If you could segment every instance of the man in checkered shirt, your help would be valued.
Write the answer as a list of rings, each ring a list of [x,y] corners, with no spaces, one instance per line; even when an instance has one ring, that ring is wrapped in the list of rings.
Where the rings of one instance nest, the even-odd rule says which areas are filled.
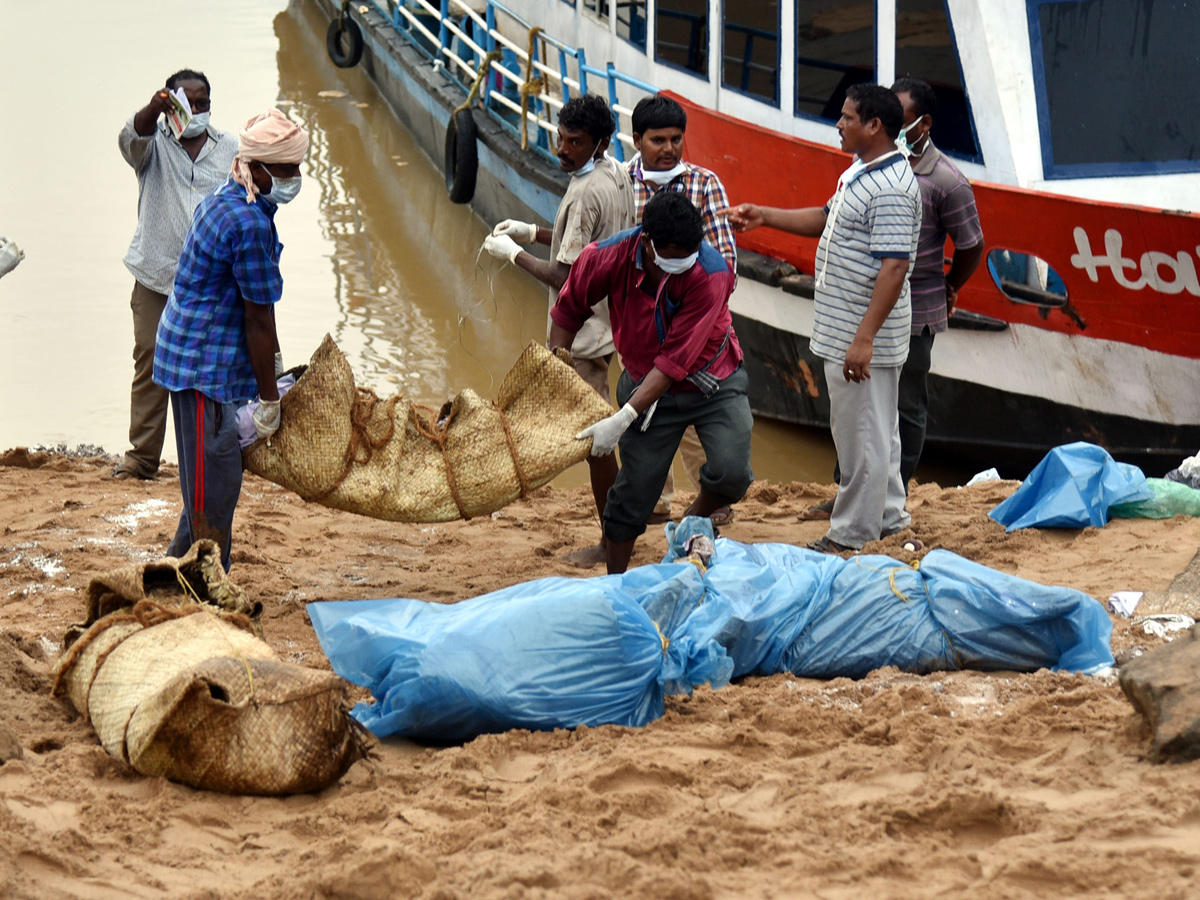
[[[280,425],[280,403],[276,380],[282,366],[273,308],[283,295],[279,263],[282,249],[273,220],[279,205],[293,199],[301,187],[300,163],[308,146],[308,135],[277,109],[249,120],[240,135],[230,178],[200,202],[184,242],[174,285],[157,329],[153,380],[169,391],[176,437],[183,508],[175,536],[166,555],[180,558],[197,539],[213,539],[220,547],[224,569],[230,568],[232,523],[242,481],[242,460],[235,415],[240,404],[259,398],[253,417],[257,438],[269,438]]]
[[[683,150],[687,119],[686,111],[676,101],[664,96],[656,95],[639,100],[632,113],[632,136],[638,152],[626,166],[633,182],[637,221],[641,222],[646,203],[660,192],[667,191],[683,194],[701,214],[705,241],[720,252],[735,273],[737,256],[734,230],[725,217],[716,213],[728,206],[727,194],[718,176],[708,169],[683,161]],[[688,427],[680,445],[680,455],[694,487],[699,488],[699,471],[706,459],[694,428]],[[669,472],[662,494],[651,519],[652,523],[669,518],[674,491],[674,476]],[[715,524],[721,525],[731,520],[731,507],[721,507],[710,516]]]

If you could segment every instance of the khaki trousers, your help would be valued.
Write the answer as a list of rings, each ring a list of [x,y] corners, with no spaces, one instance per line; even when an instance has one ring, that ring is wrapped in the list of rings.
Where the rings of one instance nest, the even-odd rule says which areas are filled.
[[[153,370],[156,336],[159,320],[167,302],[167,296],[153,291],[135,281],[130,304],[133,316],[134,332],[134,374],[131,391],[129,438],[131,446],[118,468],[140,478],[153,478],[158,470],[165,439],[169,391],[153,382]]]

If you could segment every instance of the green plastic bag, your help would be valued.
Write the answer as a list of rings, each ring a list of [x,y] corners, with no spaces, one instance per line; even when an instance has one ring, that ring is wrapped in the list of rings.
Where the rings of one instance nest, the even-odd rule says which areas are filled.
[[[1177,515],[1200,516],[1200,491],[1181,483],[1155,478],[1146,478],[1145,485],[1154,494],[1150,499],[1114,505],[1110,507],[1110,515],[1114,517],[1163,519]]]

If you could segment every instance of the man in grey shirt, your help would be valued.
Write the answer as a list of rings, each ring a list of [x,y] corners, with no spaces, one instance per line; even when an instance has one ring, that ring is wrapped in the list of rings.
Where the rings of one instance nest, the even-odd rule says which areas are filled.
[[[560,109],[557,151],[562,171],[572,175],[551,229],[506,218],[484,242],[484,248],[497,259],[506,259],[549,286],[552,307],[576,260],[587,245],[635,226],[634,189],[623,167],[606,154],[616,126],[609,105],[597,95],[587,94],[571,99]],[[605,399],[609,400],[609,364],[615,352],[609,319],[607,299],[598,304],[593,315],[578,332],[570,349],[577,373]],[[614,455],[588,457],[593,498],[602,522],[608,492],[617,479],[618,466]],[[599,544],[569,553],[564,559],[585,569],[606,561],[606,544],[602,534]],[[522,249],[520,244],[549,244],[550,260],[544,260]]]
[[[155,478],[165,438],[168,392],[154,383],[152,376],[156,329],[174,280],[180,253],[197,204],[228,177],[237,148],[237,138],[209,126],[210,85],[203,73],[185,69],[168,77],[164,88],[155,92],[148,104],[129,118],[119,134],[120,153],[135,171],[139,185],[138,225],[123,263],[136,279],[131,299],[134,327],[134,376],[131,393],[130,436],[131,448],[111,474],[116,478]],[[174,137],[165,120],[159,121],[172,107],[168,92],[181,88],[191,104],[192,120],[179,138]]]

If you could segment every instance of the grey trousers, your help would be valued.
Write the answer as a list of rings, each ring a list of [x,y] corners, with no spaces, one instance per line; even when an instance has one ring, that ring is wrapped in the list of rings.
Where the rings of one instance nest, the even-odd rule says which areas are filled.
[[[155,292],[135,281],[130,303],[134,327],[134,375],[131,392],[129,437],[131,448],[125,454],[118,469],[142,478],[153,478],[158,471],[165,439],[168,407],[168,391],[153,381],[153,367],[158,323],[168,299],[166,295]]]
[[[859,549],[866,543],[908,527],[911,519],[905,508],[906,496],[900,473],[901,450],[897,404],[901,367],[870,366],[871,378],[858,383],[847,382],[843,375],[843,362],[825,361],[825,374],[831,405],[831,428],[841,472],[840,485],[831,517],[828,537],[837,543]]]
[[[743,497],[753,480],[750,458],[753,418],[747,396],[748,377],[744,369],[740,368],[722,382],[720,389],[711,397],[705,399],[699,392],[683,391],[660,398],[647,431],[640,431],[641,417],[620,438],[621,465],[617,480],[608,495],[604,515],[604,534],[611,541],[621,542],[634,539],[645,531],[645,523],[659,497],[684,432],[689,425],[694,426],[707,459],[699,473],[700,487],[727,505],[735,503]],[[623,372],[618,383],[617,404],[623,406],[637,386],[627,372]]]
[[[183,508],[175,536],[165,554],[177,558],[184,555],[196,540],[206,538],[214,540],[221,549],[221,561],[226,572],[230,567],[232,525],[243,477],[242,456],[238,440],[235,403],[219,403],[194,390],[169,392],[176,437]]]

